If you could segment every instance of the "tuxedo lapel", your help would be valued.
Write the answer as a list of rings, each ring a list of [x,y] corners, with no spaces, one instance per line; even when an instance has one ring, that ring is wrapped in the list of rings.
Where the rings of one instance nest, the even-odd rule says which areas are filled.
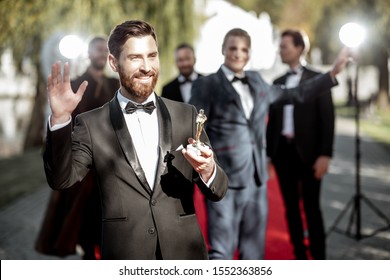
[[[306,80],[314,76],[312,72],[309,72],[311,71],[306,68],[304,66],[303,69],[302,75],[300,80],[300,84],[304,82]]]
[[[165,104],[159,96],[156,96],[156,102],[158,119],[159,129],[159,161],[156,173],[155,183],[154,190],[157,190],[160,183],[160,179],[165,170],[167,165],[167,161],[165,159],[166,155],[172,151],[172,125],[170,115],[168,110]]]
[[[250,93],[253,99],[253,109],[250,116],[250,121],[254,120],[253,119],[254,114],[257,109],[260,108],[260,104],[259,103],[261,102],[260,93],[256,92],[259,90],[260,86],[256,84],[250,72],[245,72],[245,74],[248,80],[248,84],[250,91]]]
[[[125,157],[137,176],[143,188],[143,192],[147,197],[151,195],[151,189],[146,179],[146,177],[139,161],[129,132],[121,109],[118,101],[116,95],[110,102],[110,119],[115,132]],[[146,194],[144,193],[146,190]]]
[[[175,95],[175,99],[173,100],[176,100],[180,102],[184,102],[181,91],[180,87],[180,83],[178,79],[179,78],[176,78],[174,84],[174,91],[173,91]]]
[[[233,101],[242,113],[245,118],[246,118],[244,109],[242,105],[241,100],[239,95],[234,88],[231,83],[226,77],[221,68],[220,68],[218,72],[217,73],[219,81],[222,87],[222,89],[221,89],[223,93],[224,99]]]

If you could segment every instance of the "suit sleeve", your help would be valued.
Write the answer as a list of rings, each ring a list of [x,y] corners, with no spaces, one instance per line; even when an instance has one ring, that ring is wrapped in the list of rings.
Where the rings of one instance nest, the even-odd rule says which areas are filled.
[[[191,98],[189,102],[190,104],[194,105],[197,110],[203,109],[206,115],[206,116],[210,116],[210,109],[211,105],[210,105],[212,98],[212,94],[208,93],[210,92],[210,88],[208,80],[207,79],[209,78],[201,78],[194,81],[192,86],[191,93]],[[207,121],[205,125],[207,126]]]
[[[324,73],[326,74],[321,74],[309,79],[302,83],[297,87],[288,89],[283,85],[273,85],[269,87],[268,95],[270,103],[274,103],[286,99],[291,101],[294,99],[299,102],[305,102],[305,101],[316,97],[320,94],[327,91],[328,92],[333,86],[337,85],[337,81],[333,80],[329,73]]]
[[[329,92],[325,92],[318,98],[317,102],[319,110],[320,127],[321,139],[320,155],[324,155],[327,156],[332,157],[333,151],[334,132],[335,120],[335,116],[334,107],[331,94]]]
[[[81,123],[77,117],[74,131],[72,134],[72,125],[70,124],[63,128],[52,132],[48,129],[45,148],[43,155],[45,173],[49,186],[54,189],[63,189],[68,188],[81,181],[86,175],[92,163],[92,155],[90,147],[90,143],[91,143],[88,131]],[[73,133],[74,138],[72,141],[72,135]]]

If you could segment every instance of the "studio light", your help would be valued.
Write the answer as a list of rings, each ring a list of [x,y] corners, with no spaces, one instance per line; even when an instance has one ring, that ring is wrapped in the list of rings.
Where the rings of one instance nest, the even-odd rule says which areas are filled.
[[[339,37],[341,42],[348,47],[352,48],[356,48],[357,47],[364,41],[366,34],[366,30],[360,25],[356,23],[352,22],[345,24],[340,28],[339,35]]]
[[[338,216],[327,234],[328,235],[333,231],[344,234],[359,241],[363,238],[372,236],[382,231],[390,229],[390,219],[365,196],[361,191],[361,184],[360,171],[361,163],[360,126],[360,102],[358,96],[358,94],[359,61],[355,59],[354,62],[350,66],[354,67],[355,73],[354,77],[349,76],[348,78],[351,82],[349,91],[353,94],[353,102],[355,109],[355,168],[356,174],[355,181],[355,193]],[[356,23],[351,22],[342,26],[339,32],[340,41],[346,46],[350,48],[355,48],[354,52],[356,53],[358,47],[364,42],[366,33],[364,28]],[[385,226],[377,229],[368,234],[362,234],[362,211],[361,207],[363,202],[384,222]],[[350,214],[350,218],[346,230],[342,230],[337,227],[343,216],[347,214],[348,211]]]
[[[65,57],[69,59],[74,59],[78,57],[82,52],[83,50],[84,44],[81,38],[75,35],[67,35],[60,40],[59,47],[60,53]]]

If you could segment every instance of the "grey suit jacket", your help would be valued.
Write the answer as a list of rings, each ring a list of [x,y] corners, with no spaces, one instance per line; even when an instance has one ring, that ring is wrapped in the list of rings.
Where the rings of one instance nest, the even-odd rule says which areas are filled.
[[[205,128],[218,159],[229,179],[229,187],[246,187],[249,178],[254,176],[257,185],[261,186],[268,179],[266,160],[266,154],[265,131],[269,105],[277,100],[284,99],[294,99],[303,102],[316,94],[332,87],[336,84],[331,78],[329,74],[320,75],[301,84],[298,88],[288,89],[281,85],[270,85],[264,81],[258,72],[250,71],[245,72],[254,102],[254,107],[250,119],[246,118],[239,96],[220,68],[217,73],[199,79],[194,82],[192,89],[192,97],[189,103],[194,105],[198,109],[204,109],[208,119]]]
[[[221,200],[227,189],[227,178],[224,172],[218,165],[215,179],[209,189],[202,181],[180,152],[174,150],[181,145],[187,145],[187,138],[195,136],[196,127],[195,123],[196,111],[194,107],[187,104],[176,102],[156,96],[158,117],[160,133],[159,146],[160,153],[154,191],[151,191],[139,162],[122,112],[116,97],[101,108],[79,115],[76,119],[73,134],[70,125],[57,131],[48,132],[44,157],[45,171],[49,185],[54,189],[70,188],[75,182],[81,181],[89,169],[95,169],[98,176],[102,207],[102,259],[151,259],[155,257],[156,248],[159,244],[163,259],[207,259],[207,249],[196,218],[193,200],[193,186],[195,182],[206,197],[212,200]],[[202,141],[210,142],[204,133]]]

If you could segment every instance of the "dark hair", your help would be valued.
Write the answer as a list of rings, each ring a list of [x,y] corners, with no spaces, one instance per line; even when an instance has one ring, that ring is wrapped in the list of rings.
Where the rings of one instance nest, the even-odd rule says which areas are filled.
[[[118,60],[123,46],[128,39],[133,37],[137,37],[152,36],[157,44],[157,36],[154,29],[150,24],[145,21],[139,20],[130,20],[116,26],[111,32],[108,41],[108,47],[111,54]]]
[[[194,49],[190,44],[186,43],[182,43],[178,45],[175,50],[175,53],[181,49],[186,49],[184,48],[190,49],[194,54]]]
[[[106,42],[107,40],[107,38],[103,36],[95,36],[89,41],[88,48],[89,52],[94,46],[96,43],[101,42]]]
[[[242,37],[246,39],[247,41],[248,47],[251,48],[251,38],[249,34],[244,30],[239,28],[234,28],[227,32],[227,33],[224,38],[222,46],[222,48],[224,48],[227,40],[230,37],[236,36],[237,37]]]
[[[310,44],[307,35],[302,31],[300,30],[288,29],[284,31],[283,31],[281,35],[281,37],[289,36],[292,37],[293,43],[295,47],[301,46],[302,48],[302,54],[306,54],[309,50],[310,48]]]

